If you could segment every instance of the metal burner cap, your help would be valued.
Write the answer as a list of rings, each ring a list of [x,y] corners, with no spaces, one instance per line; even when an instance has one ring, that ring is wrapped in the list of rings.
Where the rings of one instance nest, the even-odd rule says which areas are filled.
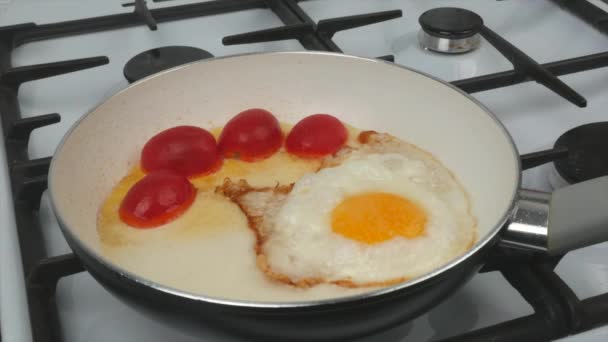
[[[432,9],[425,12],[419,17],[419,22],[422,28],[419,34],[419,40],[423,48],[444,53],[463,53],[471,51],[478,47],[480,43],[479,31],[483,24],[482,18],[474,12],[459,8],[444,7]]]
[[[568,158],[555,161],[554,165],[557,172],[566,182],[572,184],[603,176],[608,175],[608,122],[597,122],[576,127],[568,131],[559,137],[555,143],[555,147],[566,147],[568,150]]]
[[[145,51],[136,55],[128,61],[124,67],[123,72],[126,79],[131,83],[158,72],[187,63],[199,60],[213,57],[212,54],[199,48],[184,46],[166,46]]]

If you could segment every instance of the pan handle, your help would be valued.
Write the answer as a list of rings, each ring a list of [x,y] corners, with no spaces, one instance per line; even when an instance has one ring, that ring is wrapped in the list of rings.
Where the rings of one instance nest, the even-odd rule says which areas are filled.
[[[552,193],[547,193],[524,189],[520,190],[517,208],[503,236],[501,244],[505,246],[523,249],[542,251],[552,255],[562,254],[566,252],[598,243],[608,241],[608,176],[604,176],[556,190]]]

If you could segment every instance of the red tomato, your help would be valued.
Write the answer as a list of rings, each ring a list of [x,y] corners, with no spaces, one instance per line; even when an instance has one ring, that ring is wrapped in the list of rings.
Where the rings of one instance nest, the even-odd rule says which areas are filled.
[[[121,220],[130,226],[138,228],[151,228],[160,226],[173,220],[186,211],[194,201],[196,190],[186,177],[169,171],[157,171],[148,174],[134,185],[128,192],[121,203],[119,213]]]
[[[268,111],[261,109],[249,109],[238,114],[229,121],[223,129],[219,138],[219,148],[223,156],[229,158],[235,158],[250,162],[267,158],[274,154],[282,146],[283,135],[278,120]]]
[[[169,170],[187,177],[204,175],[212,173],[218,170],[221,165],[222,160],[218,150],[215,138],[207,131],[201,128],[192,126],[178,126],[163,131],[157,134],[148,141],[143,148],[141,155],[141,166],[144,171],[149,172],[161,170]]]
[[[336,118],[327,114],[314,114],[303,119],[296,124],[289,133],[286,139],[286,149],[288,152],[303,158],[316,158],[335,153],[345,144],[348,137],[348,132],[344,125]]]

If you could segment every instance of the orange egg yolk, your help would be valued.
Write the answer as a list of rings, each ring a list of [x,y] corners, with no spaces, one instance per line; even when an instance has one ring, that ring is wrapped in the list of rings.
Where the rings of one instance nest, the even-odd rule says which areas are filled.
[[[400,236],[407,238],[414,238],[422,234],[427,220],[425,211],[413,202],[396,195],[382,192],[369,192],[355,195],[347,198],[334,208],[332,215],[332,230],[336,233],[355,241],[370,244],[379,243]]]

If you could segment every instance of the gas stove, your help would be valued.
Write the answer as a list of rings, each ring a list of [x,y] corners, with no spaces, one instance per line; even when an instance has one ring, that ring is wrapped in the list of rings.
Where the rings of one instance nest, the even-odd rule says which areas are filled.
[[[522,156],[524,187],[546,191],[608,171],[597,158],[607,126],[578,127],[585,124],[606,121],[608,69],[608,3],[604,0],[571,1],[403,0],[222,0],[200,1],[167,0],[123,2],[68,0],[57,1],[0,0],[0,111],[5,153],[0,153],[0,326],[4,342],[97,341],[239,341],[210,331],[207,336],[189,336],[139,314],[110,295],[81,266],[62,237],[45,192],[49,158],[68,128],[91,108],[135,80],[168,67],[203,58],[264,51],[325,50],[388,60],[440,77],[470,93],[496,114],[512,135]],[[608,302],[608,244],[604,243],[554,258],[541,258],[497,248],[489,264],[466,286],[425,315],[369,340],[386,341],[530,341],[555,340],[575,342],[608,340]],[[461,10],[436,11],[441,7],[457,7]]]

